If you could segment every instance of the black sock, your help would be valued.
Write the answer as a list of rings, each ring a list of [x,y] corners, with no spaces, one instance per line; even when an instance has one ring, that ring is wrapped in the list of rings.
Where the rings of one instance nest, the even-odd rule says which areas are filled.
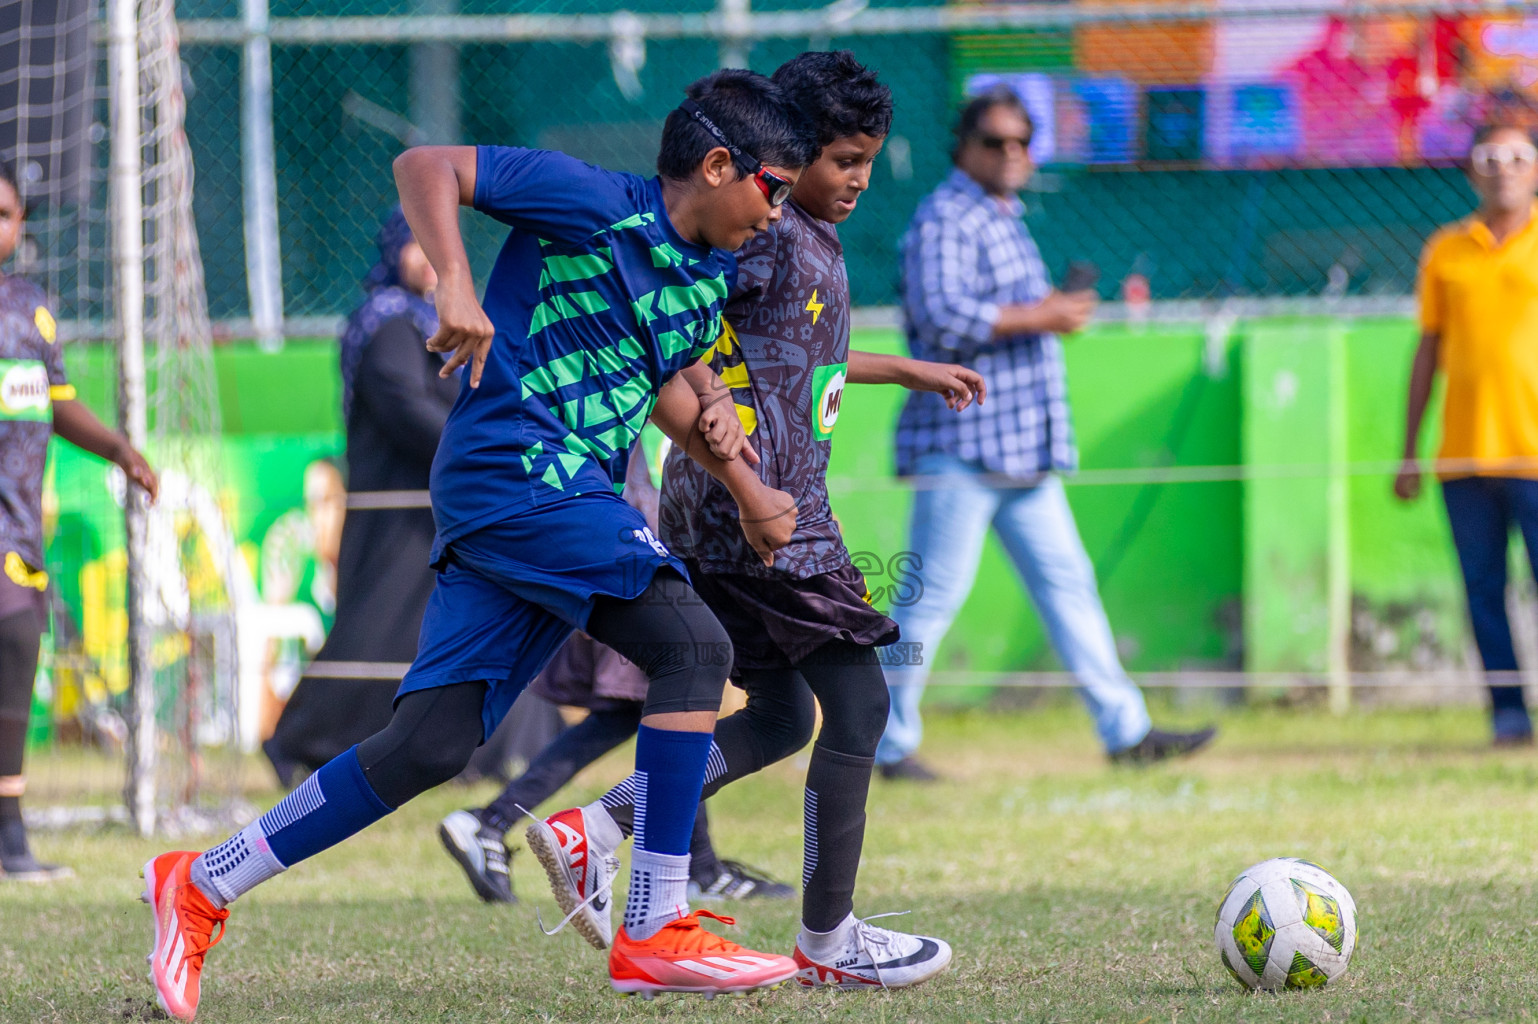
[[[888,698],[885,680],[875,649],[834,640],[797,665],[821,704],[824,717],[808,770],[804,808],[805,854],[803,870],[803,923],[810,931],[829,932],[853,911],[853,893],[862,852],[866,817],[865,808],[877,745],[887,722]]]
[[[23,759],[37,665],[41,630],[36,614],[30,610],[0,618],[0,791],[9,794],[0,797],[0,857],[9,860],[27,857],[29,851],[20,808],[20,794],[23,784]]]
[[[20,793],[25,743],[37,667],[41,630],[36,613],[29,610],[0,618],[0,793],[11,790],[7,795],[0,796],[0,821],[20,821]]]
[[[853,911],[853,894],[862,851],[866,818],[865,807],[875,758],[855,756],[832,751],[819,743],[814,745],[807,777],[804,808],[803,925],[812,932],[830,932]]]

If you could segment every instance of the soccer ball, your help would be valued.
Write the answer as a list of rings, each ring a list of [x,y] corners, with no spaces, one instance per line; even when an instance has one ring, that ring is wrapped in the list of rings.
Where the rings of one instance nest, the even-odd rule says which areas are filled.
[[[1356,908],[1352,897],[1335,878],[1314,863],[1294,858],[1274,858],[1248,868],[1231,884],[1216,913],[1215,939],[1222,962],[1232,976],[1247,988],[1269,990],[1319,987],[1340,977],[1345,971],[1357,938]]]

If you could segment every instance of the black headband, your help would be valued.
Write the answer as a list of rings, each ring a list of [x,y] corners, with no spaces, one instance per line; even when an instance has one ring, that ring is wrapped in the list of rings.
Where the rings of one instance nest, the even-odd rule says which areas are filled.
[[[719,145],[727,149],[735,159],[745,166],[749,174],[755,174],[763,167],[758,160],[732,143],[710,117],[692,100],[687,98],[680,103],[679,108],[709,133]]]

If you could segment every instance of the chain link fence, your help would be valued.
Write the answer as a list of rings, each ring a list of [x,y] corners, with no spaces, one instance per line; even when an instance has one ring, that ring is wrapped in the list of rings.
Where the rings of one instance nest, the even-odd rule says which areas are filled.
[[[764,72],[808,47],[847,47],[880,73],[896,94],[897,121],[861,214],[843,228],[856,304],[885,306],[896,301],[896,246],[914,207],[947,170],[952,112],[964,94],[1000,80],[1020,91],[1039,126],[1033,152],[1042,168],[1028,193],[1029,222],[1054,270],[1080,258],[1101,267],[1103,297],[1163,300],[1253,298],[1401,300],[1411,292],[1419,247],[1438,224],[1465,214],[1472,204],[1458,167],[1475,125],[1496,115],[1538,123],[1538,21],[1515,4],[1174,3],[876,6],[846,0],[810,13],[783,3],[633,4],[627,12],[590,0],[520,5],[429,0],[276,4],[270,12],[273,132],[284,315],[290,318],[335,317],[354,303],[376,225],[394,198],[388,160],[411,142],[490,142],[557,148],[610,167],[648,173],[662,121],[688,82],[722,63],[745,63]],[[180,7],[191,135],[198,156],[197,214],[205,243],[212,314],[226,320],[246,318],[250,309],[242,219],[241,48],[250,40],[236,3],[185,2]],[[499,240],[490,226],[476,224],[475,254],[483,266]]]
[[[29,727],[34,756],[29,805],[43,819],[69,821],[121,816],[124,795],[139,829],[190,827],[228,809],[234,786],[229,756],[238,742],[236,631],[230,606],[235,552],[221,508],[220,415],[198,239],[190,200],[195,188],[172,0],[28,0],[0,5],[0,156],[13,168],[27,215],[17,251],[3,270],[41,285],[60,331],[41,333],[48,344],[68,344],[65,360],[76,396],[125,433],[159,470],[159,502],[149,508],[114,466],[65,445],[52,445],[46,469],[25,459],[7,459],[6,474],[41,473],[50,613]],[[0,419],[14,416],[9,389],[0,395]]]
[[[1207,334],[1156,339],[1161,357],[1190,348],[1189,379],[1144,387],[1147,417],[1082,425],[1089,464],[1136,468],[1110,497],[1077,496],[1088,523],[1118,523],[1102,575],[1118,623],[1133,620],[1162,561],[1113,572],[1140,529],[1168,508],[1203,527],[1202,550],[1223,548],[1216,568],[1178,570],[1195,578],[1180,615],[1197,623],[1143,659],[1159,669],[1239,667],[1239,631],[1241,463],[1272,458],[1242,449],[1236,432],[1248,379],[1231,373],[1233,313],[1407,311],[1419,249],[1430,232],[1473,207],[1459,164],[1476,126],[1495,117],[1538,126],[1538,16],[1507,0],[1349,5],[1315,0],[911,5],[844,0],[809,12],[796,0],[633,0],[623,11],[602,0],[392,0],[181,0],[179,57],[167,41],[155,94],[185,101],[194,177],[166,158],[178,118],[147,117],[146,159],[167,172],[147,182],[146,201],[192,193],[196,237],[153,226],[146,232],[151,436],[160,458],[186,465],[182,499],[161,540],[179,548],[190,616],[203,578],[237,590],[251,616],[269,615],[254,594],[309,622],[301,596],[267,580],[294,534],[295,493],[335,442],[329,414],[282,459],[256,427],[229,450],[286,478],[286,489],[241,478],[242,509],[232,510],[200,440],[218,435],[220,403],[201,340],[206,320],[194,297],[197,243],[216,336],[327,336],[358,301],[378,225],[395,200],[389,161],[405,146],[425,142],[488,142],[555,148],[612,168],[650,174],[662,121],[690,81],[723,64],[768,71],[805,48],[849,47],[893,88],[898,116],[859,214],[841,228],[856,305],[881,308],[896,303],[898,242],[916,205],[948,171],[953,112],[966,94],[1002,81],[1020,93],[1038,124],[1027,220],[1056,274],[1074,259],[1096,263],[1107,313],[1207,320]],[[68,338],[97,342],[72,350],[71,368],[85,398],[110,410],[119,381],[107,215],[109,129],[101,2],[30,0],[0,6],[0,156],[15,157],[34,213],[13,270],[45,286]],[[36,766],[38,801],[115,808],[128,729],[125,582],[119,493],[95,463],[58,458],[52,484],[61,504],[49,557],[58,585],[48,702],[59,727]],[[1389,584],[1344,580],[1330,670],[1398,671],[1397,633],[1449,638],[1410,667],[1460,671],[1462,615],[1448,566],[1409,560],[1444,539],[1426,521],[1371,556],[1410,565]],[[161,645],[159,666],[188,677],[173,693],[219,693],[231,671],[294,670],[310,630],[293,628],[232,669],[218,635],[187,621],[188,646]],[[1397,322],[1375,337],[1325,338],[1276,371],[1307,382],[1318,352],[1338,343],[1361,368],[1348,375],[1361,423],[1388,407],[1365,387],[1398,352]],[[194,778],[233,775],[204,769],[200,750],[222,723],[168,702],[161,726]],[[901,543],[888,496],[874,491],[848,508],[888,550]],[[1150,338],[1126,336],[1100,388],[1124,401]],[[488,267],[503,231],[483,217],[465,218],[473,264]],[[322,404],[320,394],[276,387],[254,393],[244,419],[263,401]],[[1370,520],[1383,487],[1376,477],[1343,485]],[[1345,457],[1381,461],[1385,446],[1365,429]],[[1230,475],[1185,479],[1166,464],[1186,460]],[[233,550],[259,545],[260,589]],[[1329,558],[1359,557],[1363,580],[1382,567],[1331,542]],[[1246,678],[1278,666],[1246,648]],[[1293,486],[1269,499],[1288,514],[1303,500]],[[1097,385],[1087,365],[1075,376],[1076,397]],[[1329,378],[1316,391],[1336,396],[1347,379]],[[1348,479],[1333,454],[1321,476]]]
[[[1125,362],[1100,381],[1122,418],[1085,462],[1138,467],[1137,497],[1105,499],[1124,549],[1160,501],[1189,501],[1186,522],[1208,520],[1234,539],[1223,574],[1182,614],[1218,622],[1191,651],[1242,622],[1244,672],[1297,671],[1328,681],[1342,701],[1350,668],[1383,667],[1352,646],[1357,620],[1377,651],[1396,608],[1410,608],[1450,639],[1438,665],[1462,673],[1462,611],[1446,564],[1352,577],[1352,558],[1369,567],[1382,552],[1349,540],[1346,495],[1356,516],[1388,499],[1380,475],[1347,481],[1346,461],[1385,459],[1379,383],[1411,331],[1402,320],[1379,321],[1380,334],[1351,333],[1337,318],[1304,339],[1289,328],[1250,331],[1235,343],[1235,323],[1277,313],[1339,317],[1410,313],[1418,253],[1433,231],[1473,209],[1461,164],[1477,126],[1495,119],[1538,127],[1538,16],[1512,0],[1352,3],[1333,0],[1088,0],[1084,2],[912,4],[845,0],[808,10],[797,0],[646,1],[621,9],[599,0],[558,0],[530,5],[456,0],[274,4],[246,1],[180,7],[211,309],[230,335],[327,335],[357,299],[378,223],[394,200],[388,162],[404,145],[487,142],[559,149],[612,168],[650,174],[661,123],[690,81],[721,65],[768,71],[805,48],[850,48],[894,90],[897,119],[858,215],[841,227],[856,306],[886,308],[864,323],[892,322],[900,240],[915,207],[949,170],[953,116],[964,96],[1001,83],[1021,95],[1036,125],[1026,218],[1056,276],[1074,260],[1098,266],[1103,317],[1199,322],[1200,366],[1171,393],[1148,397],[1149,421],[1130,419],[1128,368],[1148,352],[1148,338],[1126,338]],[[1227,596],[1273,553],[1266,546],[1298,507],[1336,510],[1309,523],[1306,595],[1236,603]],[[1348,452],[1277,429],[1278,451],[1265,450],[1252,421],[1266,381],[1307,393],[1298,427],[1352,424]],[[1207,400],[1223,410],[1199,459],[1247,481],[1221,493],[1183,486],[1168,465],[1196,434],[1189,411]],[[1307,487],[1293,480],[1268,492],[1249,477],[1250,463],[1287,462],[1314,441],[1321,470]],[[1415,522],[1397,520],[1383,551],[1443,551],[1446,539],[1424,507]],[[484,218],[465,218],[473,265],[489,266],[503,231]],[[268,211],[253,210],[253,170],[271,174],[276,193]],[[263,265],[250,254],[264,231],[282,254]],[[1262,640],[1307,634],[1305,655]],[[850,496],[850,521],[886,521]],[[281,314],[258,315],[281,279]],[[1083,363],[1074,370],[1078,398],[1096,377]],[[271,167],[254,167],[270,132]],[[1133,596],[1126,622],[1147,603],[1145,589]],[[271,92],[261,92],[263,59],[271,64]]]

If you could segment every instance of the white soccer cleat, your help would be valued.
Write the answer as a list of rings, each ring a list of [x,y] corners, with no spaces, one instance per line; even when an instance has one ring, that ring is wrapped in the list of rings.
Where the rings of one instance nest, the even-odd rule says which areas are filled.
[[[613,939],[613,926],[611,916],[612,886],[621,864],[612,852],[595,849],[591,844],[584,809],[573,808],[534,822],[524,833],[528,847],[544,867],[556,901],[568,918],[547,934],[553,934],[568,921],[596,949],[609,949]]]
[[[856,919],[846,931],[843,943],[831,953],[813,958],[802,950],[809,944],[805,932],[799,936],[793,958],[798,966],[797,982],[804,987],[835,987],[845,989],[874,988],[903,988],[918,984],[943,972],[952,960],[952,948],[943,940],[893,931]]]

